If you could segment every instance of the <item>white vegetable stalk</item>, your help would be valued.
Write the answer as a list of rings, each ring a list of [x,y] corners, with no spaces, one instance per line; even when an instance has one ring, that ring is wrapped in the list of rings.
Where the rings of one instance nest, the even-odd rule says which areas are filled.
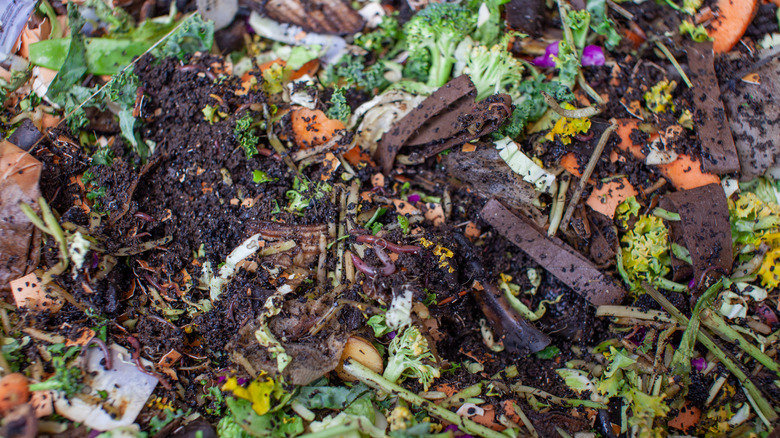
[[[217,300],[225,287],[235,273],[237,264],[241,261],[252,255],[260,249],[262,245],[259,243],[262,241],[261,234],[257,233],[249,238],[231,252],[226,259],[225,263],[219,271],[219,276],[214,278],[211,270],[210,263],[204,263],[204,269],[203,280],[209,285],[210,295],[212,302]]]
[[[552,186],[556,179],[556,176],[546,170],[520,151],[516,143],[506,136],[505,138],[493,142],[499,151],[499,155],[509,166],[513,171],[521,176],[526,181],[534,185],[539,192],[551,193]]]

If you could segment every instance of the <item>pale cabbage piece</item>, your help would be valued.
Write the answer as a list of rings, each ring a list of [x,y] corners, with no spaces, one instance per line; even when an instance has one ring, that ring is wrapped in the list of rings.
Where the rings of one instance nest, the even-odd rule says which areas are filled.
[[[348,127],[353,130],[357,125],[356,143],[373,155],[377,148],[377,144],[384,134],[391,129],[400,120],[424,100],[426,96],[418,96],[398,90],[390,90],[359,106],[353,113],[349,120]]]

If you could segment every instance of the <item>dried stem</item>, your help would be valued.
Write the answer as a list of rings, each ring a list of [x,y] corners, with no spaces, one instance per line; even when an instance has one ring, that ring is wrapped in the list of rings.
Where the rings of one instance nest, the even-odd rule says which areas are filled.
[[[603,132],[599,141],[591,156],[586,168],[583,172],[578,185],[570,201],[562,220],[561,227],[564,231],[568,228],[569,222],[579,201],[583,191],[595,168],[595,167],[603,152],[610,135],[616,130],[617,126],[614,122]]]

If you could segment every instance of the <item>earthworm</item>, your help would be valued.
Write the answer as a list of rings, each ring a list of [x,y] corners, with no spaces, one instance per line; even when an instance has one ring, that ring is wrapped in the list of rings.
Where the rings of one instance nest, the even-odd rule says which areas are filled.
[[[112,358],[108,348],[104,341],[97,337],[93,337],[82,347],[82,354],[85,354],[85,360],[86,358],[86,352],[90,345],[95,344],[100,348],[103,353],[105,358],[104,367],[105,370],[112,370]],[[86,363],[84,367],[86,370]]]
[[[150,215],[142,212],[136,212],[133,216],[147,222],[154,222],[155,218]]]
[[[727,275],[727,273],[723,267],[713,265],[704,270],[700,276],[698,283],[697,282],[696,286],[702,285],[704,281],[707,276],[713,271],[717,271],[723,275]]]
[[[171,386],[169,382],[163,376],[153,372],[148,371],[142,363],[141,361],[140,354],[141,349],[140,344],[138,340],[132,336],[128,336],[126,340],[130,343],[134,350],[132,354],[132,358],[138,370],[148,375],[157,379],[163,386],[166,390],[170,390]]]
[[[361,272],[372,278],[380,274],[383,276],[389,276],[396,272],[396,266],[389,256],[382,248],[377,245],[374,245],[374,249],[377,257],[383,265],[381,269],[372,267],[355,254],[351,254],[352,260],[355,267]]]
[[[421,249],[419,246],[411,245],[399,245],[392,243],[373,235],[368,234],[365,234],[357,236],[356,241],[359,243],[365,243],[377,245],[382,245],[382,247],[396,253],[413,254],[418,254]]]
[[[576,139],[583,142],[591,140],[594,136],[595,135],[593,131],[591,131],[587,134],[575,134],[574,137]]]
[[[491,111],[495,106],[501,107],[505,111],[507,115],[511,115],[512,113],[511,107],[506,104],[503,99],[499,102],[496,102],[490,103],[488,107],[488,111]]]
[[[394,263],[390,258],[388,254],[380,247],[378,245],[374,245],[374,248],[376,255],[383,264],[382,270],[381,272],[383,276],[389,276],[396,272],[396,267]]]
[[[201,66],[197,65],[185,65],[177,67],[177,70],[184,72],[202,72],[212,81],[216,80],[216,76],[211,72],[205,68]]]
[[[355,253],[351,254],[353,264],[355,268],[369,277],[375,277],[377,274],[377,269],[369,265],[359,257]]]

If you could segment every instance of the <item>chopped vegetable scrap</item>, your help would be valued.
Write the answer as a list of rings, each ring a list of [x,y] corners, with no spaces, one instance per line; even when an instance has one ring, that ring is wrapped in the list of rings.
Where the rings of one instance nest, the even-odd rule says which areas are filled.
[[[774,437],[780,429],[780,81],[778,0],[284,0],[78,1],[0,0],[0,124],[0,437],[269,438]]]

